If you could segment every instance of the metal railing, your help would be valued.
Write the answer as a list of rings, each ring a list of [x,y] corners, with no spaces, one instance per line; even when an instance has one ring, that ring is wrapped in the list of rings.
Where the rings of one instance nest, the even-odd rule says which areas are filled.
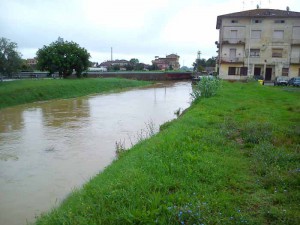
[[[300,64],[300,57],[294,57],[290,58],[290,63],[293,64]]]
[[[244,61],[244,57],[221,57],[221,62],[234,63],[243,63]]]
[[[222,40],[222,44],[245,44],[245,38],[223,38]]]

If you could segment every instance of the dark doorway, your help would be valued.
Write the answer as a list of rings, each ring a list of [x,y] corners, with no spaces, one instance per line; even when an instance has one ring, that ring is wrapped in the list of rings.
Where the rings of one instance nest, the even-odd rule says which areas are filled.
[[[257,67],[255,67],[254,70],[254,75],[256,76],[260,76],[261,74],[261,68]]]
[[[272,68],[266,68],[265,79],[265,80],[270,81],[272,76]]]

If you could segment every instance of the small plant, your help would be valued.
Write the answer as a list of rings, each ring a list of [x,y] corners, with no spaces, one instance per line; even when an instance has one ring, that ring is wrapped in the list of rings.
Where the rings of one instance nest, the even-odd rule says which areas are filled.
[[[192,100],[193,102],[198,100],[202,97],[204,98],[208,98],[213,96],[217,93],[221,86],[221,80],[216,78],[206,77],[202,77],[195,88],[194,87],[192,94],[191,92]]]
[[[147,123],[145,123],[146,128],[141,130],[137,132],[137,135],[132,139],[129,135],[128,138],[131,144],[131,147],[138,143],[155,135],[156,132],[157,134],[157,130],[153,121],[151,120]],[[125,140],[120,140],[115,142],[115,146],[117,158],[119,158],[121,154],[125,152],[127,149],[126,150]]]
[[[250,122],[245,125],[241,132],[241,136],[245,142],[245,143],[252,144],[258,144],[264,141],[269,141],[269,143],[272,139],[272,135],[273,129],[271,125],[272,124],[266,123]]]
[[[121,157],[119,156],[126,151],[125,144],[125,140],[121,141],[121,140],[117,141],[116,141],[115,145],[116,153],[117,157]]]
[[[136,136],[137,142],[138,143],[153,136],[154,136],[157,131],[157,130],[153,121],[151,120],[147,123],[145,123],[146,129],[142,129],[138,132],[137,133],[137,138]]]
[[[175,114],[177,118],[180,116],[182,111],[181,110],[183,109],[179,108],[175,111],[174,112],[174,116]]]

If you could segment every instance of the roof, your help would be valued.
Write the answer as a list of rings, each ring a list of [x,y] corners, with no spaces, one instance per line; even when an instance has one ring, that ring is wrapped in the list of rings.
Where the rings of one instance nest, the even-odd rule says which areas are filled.
[[[176,54],[173,53],[168,55],[167,54],[166,58],[175,58],[180,57]]]
[[[219,29],[221,25],[221,22],[223,18],[300,18],[300,12],[297,12],[285,10],[267,9],[253,9],[255,10],[250,10],[238,12],[227,14],[221,15],[217,17],[217,20],[216,29]]]

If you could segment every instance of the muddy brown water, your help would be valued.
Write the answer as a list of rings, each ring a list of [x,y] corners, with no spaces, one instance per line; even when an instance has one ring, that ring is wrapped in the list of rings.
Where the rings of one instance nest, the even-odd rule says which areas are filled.
[[[141,133],[146,136],[150,124],[157,130],[161,124],[176,117],[174,112],[180,108],[185,110],[190,104],[190,94],[192,90],[191,82],[164,82],[151,87],[130,90],[123,92],[89,96],[81,98],[34,103],[0,110],[0,224],[10,225],[23,224],[35,221],[35,216],[48,211],[59,204],[72,190],[79,188],[91,178],[100,172],[115,159],[116,141],[124,143],[128,148],[141,137]]]

